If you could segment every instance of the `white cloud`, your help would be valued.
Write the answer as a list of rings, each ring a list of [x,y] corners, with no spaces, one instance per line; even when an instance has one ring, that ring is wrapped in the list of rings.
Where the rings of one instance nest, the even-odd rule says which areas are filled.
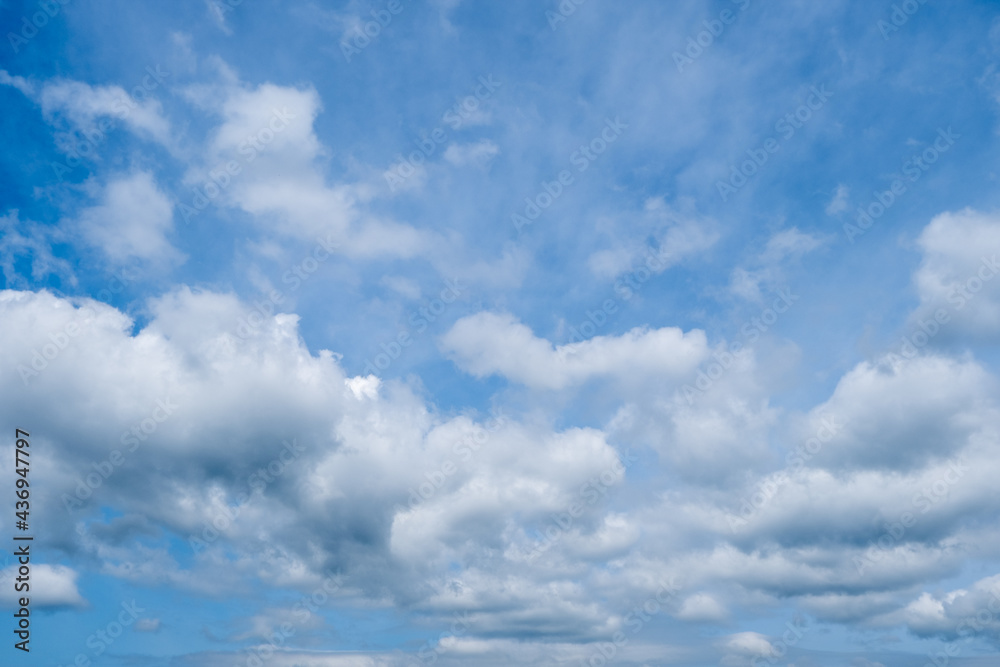
[[[534,388],[559,389],[584,382],[595,377],[606,377],[626,381],[653,375],[677,379],[689,374],[707,357],[708,351],[704,333],[696,330],[684,334],[679,328],[635,329],[621,336],[598,336],[586,341],[554,346],[549,341],[536,337],[530,329],[509,314],[484,312],[459,319],[442,339],[442,349],[464,370],[478,377],[497,374]]]
[[[797,259],[823,245],[824,240],[821,236],[800,232],[797,228],[793,227],[774,234],[768,241],[764,251],[760,257],[760,261],[767,263],[776,263],[788,258]]]
[[[137,134],[153,139],[169,147],[171,143],[169,122],[163,116],[161,103],[148,92],[146,99],[137,99],[118,85],[94,86],[78,81],[59,80],[46,83],[42,88],[39,98],[43,113],[48,117],[62,114],[81,130],[94,130],[96,119],[110,117],[120,119]],[[155,80],[148,79],[151,87]]]
[[[685,332],[677,328],[635,329],[620,335],[596,336],[588,340],[556,345],[534,333],[508,313],[482,312],[459,319],[441,339],[440,347],[461,369],[478,378],[499,375],[530,390],[554,391],[586,387],[594,418],[606,419],[608,431],[623,441],[653,447],[678,473],[695,478],[720,480],[763,466],[768,458],[768,434],[776,422],[778,412],[768,405],[765,388],[769,369],[764,369],[750,350],[736,356],[725,351],[724,341],[716,348],[709,347],[703,330]],[[705,376],[705,368],[719,365],[716,360],[722,359],[726,368],[711,369],[712,379]],[[794,352],[783,347],[779,355],[786,358]]]
[[[31,595],[15,592],[13,584],[14,580],[18,575],[18,564],[6,567],[0,573],[0,579],[4,584],[0,589],[0,604],[8,608],[17,608],[19,598],[28,595],[33,608],[81,607],[87,604],[77,588],[76,581],[79,575],[75,570],[65,566],[40,563],[31,563]]]
[[[191,87],[186,91],[189,98],[222,116],[222,122],[211,133],[201,166],[189,169],[184,180],[199,193],[181,211],[185,218],[195,216],[208,205],[232,206],[250,213],[257,224],[300,239],[334,238],[341,251],[354,256],[369,257],[384,255],[413,258],[429,249],[429,237],[412,226],[365,213],[361,206],[375,194],[364,182],[327,184],[321,162],[328,153],[315,134],[314,123],[323,106],[314,87],[298,88],[265,83],[253,88],[243,87],[230,71],[222,84],[214,87]]]
[[[160,191],[151,173],[139,171],[132,174],[119,176],[108,182],[103,191],[98,205],[83,210],[79,217],[79,228],[84,237],[90,244],[101,248],[112,261],[124,262],[134,258],[158,263],[178,260],[180,256],[167,239],[167,235],[173,231],[173,205],[164,193]]]
[[[923,254],[922,263],[913,277],[921,302],[912,319],[911,326],[917,327],[921,321],[933,320],[935,311],[943,310],[949,319],[935,340],[943,340],[962,335],[995,339],[1000,333],[1000,285],[998,257],[1000,246],[1000,217],[967,209],[961,211],[943,213],[935,217],[920,234],[917,243]]]
[[[51,490],[37,508],[40,523],[96,560],[106,575],[223,596],[250,580],[269,586],[309,590],[329,570],[342,570],[351,582],[346,594],[382,597],[388,587],[398,598],[432,613],[448,614],[458,582],[450,564],[456,560],[470,564],[459,576],[471,612],[480,614],[483,627],[548,623],[558,634],[603,627],[606,619],[582,587],[568,599],[569,582],[539,562],[536,575],[525,569],[522,554],[536,546],[531,530],[580,498],[582,483],[608,472],[607,490],[623,481],[614,466],[618,456],[599,430],[577,428],[555,433],[543,425],[503,420],[489,428],[467,416],[439,416],[405,385],[345,376],[333,353],[310,354],[298,334],[296,315],[275,315],[241,338],[235,335],[238,321],[250,310],[231,296],[180,289],[148,304],[150,323],[133,336],[131,320],[110,306],[86,300],[87,311],[46,293],[0,291],[0,398],[13,414],[30,421],[46,414],[46,452],[38,462],[39,484]],[[636,536],[619,517],[605,518],[605,496],[588,504],[567,544],[584,555],[619,550]],[[182,537],[197,536],[235,506],[240,515],[186,567],[163,545],[149,546],[128,537],[158,525]],[[266,485],[266,493],[242,503],[236,499],[251,489],[254,471],[274,463],[292,438],[303,451]],[[65,508],[95,465],[101,465],[116,447],[127,459],[71,513]],[[74,323],[68,343],[24,384],[17,367],[31,367],[34,352],[51,342],[49,333],[66,331]],[[129,451],[129,430],[157,416],[153,432]],[[108,520],[95,513],[97,507],[127,507],[130,515]],[[429,481],[434,491],[413,503],[411,494]],[[54,416],[49,407],[55,399],[64,407]]]
[[[995,380],[978,365],[970,360],[960,361],[945,357],[921,356],[909,360],[896,357],[887,357],[875,363],[862,363],[844,375],[838,383],[831,397],[812,411],[807,425],[802,430],[802,441],[818,432],[825,420],[832,418],[839,428],[824,447],[824,464],[831,467],[909,469],[924,466],[928,461],[951,458],[965,446],[973,433],[983,426],[984,419],[992,419],[996,414],[988,398],[996,391]]]
[[[731,653],[741,656],[754,657],[763,657],[771,655],[774,650],[774,648],[766,636],[755,632],[743,632],[728,636],[723,644],[726,650]]]
[[[793,599],[834,622],[886,617],[889,605],[913,602],[915,585],[953,575],[969,548],[983,548],[986,532],[975,532],[977,518],[996,513],[990,472],[997,466],[989,403],[959,408],[965,391],[990,395],[983,373],[967,361],[920,357],[890,368],[862,365],[847,375],[822,408],[806,414],[790,430],[806,432],[822,412],[834,414],[848,425],[804,470],[791,474],[762,513],[736,534],[725,519],[751,491],[746,473],[766,461],[777,423],[761,394],[754,363],[735,369],[694,405],[671,403],[660,390],[625,391],[622,397],[648,425],[660,461],[646,464],[642,476],[618,469],[610,435],[596,427],[555,430],[537,420],[506,419],[493,427],[484,418],[440,414],[406,385],[345,375],[334,352],[310,353],[299,335],[296,315],[267,317],[243,339],[234,332],[249,309],[230,295],[179,289],[147,304],[151,322],[133,336],[131,320],[113,308],[91,301],[86,311],[46,293],[0,292],[0,401],[23,420],[46,419],[46,452],[38,463],[39,483],[51,491],[37,509],[44,526],[99,562],[105,575],[225,596],[249,582],[308,591],[329,571],[342,571],[348,582],[341,601],[385,599],[443,620],[455,609],[468,610],[477,628],[469,639],[542,630],[551,637],[600,638],[622,626],[620,614],[672,573],[684,573],[685,591],[668,614],[694,622],[720,622],[763,600]],[[567,356],[508,316],[485,313],[469,319],[471,367],[524,379],[531,387],[568,386],[590,378],[669,377],[691,371],[689,362],[710,353],[701,333],[662,329],[594,339]],[[854,563],[883,528],[872,517],[897,518],[917,491],[940,480],[951,455],[966,457],[969,469],[947,498],[861,573]],[[65,511],[63,499],[132,427],[145,421],[163,398],[178,407],[127,460],[128,474],[114,472],[75,515]],[[187,539],[237,505],[240,513],[188,564],[182,564],[165,545],[145,545],[130,537],[157,525]],[[928,442],[898,452],[895,464],[876,443],[909,436],[905,423],[921,418],[955,420]],[[239,506],[253,472],[278,458],[285,440],[294,439],[304,449],[256,498]],[[72,321],[80,331],[26,386],[17,370]],[[736,635],[722,649],[736,658],[766,648],[760,637]],[[930,630],[941,618],[914,606],[908,624]],[[129,508],[125,517],[101,519],[95,507]],[[857,438],[879,453],[868,467]],[[862,599],[873,587],[894,598]],[[634,493],[634,484],[646,479],[650,493]],[[663,486],[664,469],[680,486]],[[568,523],[574,502],[584,507]],[[557,529],[548,545],[538,537]],[[717,483],[722,468],[732,483]]]
[[[0,70],[0,85],[5,85],[14,87],[27,97],[32,97],[34,94],[34,88],[32,84],[22,77],[18,76],[12,76],[5,70]]]
[[[728,616],[727,610],[709,594],[699,593],[685,599],[675,616],[682,620],[697,622],[720,622],[725,620]]]
[[[925,592],[905,607],[899,615],[910,630],[921,637],[937,637],[950,640],[984,635],[994,640],[1000,635],[1000,575],[994,575],[977,581],[967,588],[960,588],[949,592],[937,591],[933,593]]]

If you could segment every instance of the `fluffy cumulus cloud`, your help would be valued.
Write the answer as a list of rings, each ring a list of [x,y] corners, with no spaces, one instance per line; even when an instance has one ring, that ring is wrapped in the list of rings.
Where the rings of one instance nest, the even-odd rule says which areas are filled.
[[[193,86],[185,92],[190,101],[221,117],[222,122],[211,130],[199,166],[189,169],[184,179],[194,193],[180,210],[186,221],[196,220],[208,206],[227,206],[243,210],[259,223],[302,239],[331,238],[344,247],[341,251],[363,256],[385,255],[409,257],[426,250],[429,238],[409,225],[363,211],[361,206],[373,196],[373,186],[365,183],[329,183],[319,164],[328,151],[315,134],[314,124],[323,107],[315,88],[283,86],[267,83],[252,87],[241,82],[225,67],[222,81],[210,86]]]
[[[995,341],[1000,327],[1000,279],[1000,261],[996,252],[1000,245],[1000,218],[995,214],[966,209],[959,211],[943,213],[933,218],[916,240],[923,257],[914,279],[921,303],[912,321],[913,328],[919,327],[938,340],[952,340],[957,336],[970,335]],[[935,325],[941,325],[939,334]]]
[[[828,466],[839,465],[844,467],[906,469],[924,466],[929,459],[943,460],[953,456],[967,444],[971,436],[995,418],[993,402],[989,397],[995,394],[995,379],[973,361],[934,356],[919,356],[909,360],[896,356],[888,356],[876,363],[863,363],[843,376],[829,400],[814,409],[804,428],[804,434],[820,433],[825,422],[829,424],[828,446],[824,458]]]
[[[626,382],[631,378],[653,374],[677,378],[691,373],[708,355],[704,333],[700,331],[685,333],[676,328],[665,328],[653,331],[637,329],[618,337],[599,336],[583,341],[557,346],[535,336],[530,329],[506,313],[480,313],[458,320],[442,339],[443,349],[465,370],[480,377],[497,374],[519,383],[538,388],[561,389],[598,377],[611,378]]]
[[[505,627],[493,617],[522,614],[502,609],[515,601],[557,629],[571,624],[562,614],[600,626],[603,621],[581,589],[575,602],[563,596],[570,584],[558,578],[542,586],[522,568],[537,543],[531,530],[546,523],[549,513],[579,504],[585,509],[569,537],[579,554],[620,552],[637,536],[605,509],[605,495],[624,480],[624,466],[601,432],[575,429],[555,433],[539,425],[519,424],[499,414],[484,420],[435,413],[406,386],[346,376],[329,350],[313,356],[303,345],[294,315],[276,315],[251,332],[235,333],[246,308],[230,295],[182,289],[149,303],[152,320],[133,336],[131,319],[108,306],[89,301],[74,304],[46,293],[3,292],[6,397],[26,420],[41,412],[51,396],[92,392],[93,400],[48,422],[45,454],[37,464],[53,493],[38,510],[51,527],[82,550],[101,557],[105,570],[130,579],[145,578],[223,592],[242,577],[259,576],[274,584],[308,587],[332,571],[346,572],[351,586],[377,597],[387,587],[393,596],[441,613],[460,604],[485,616],[482,623]],[[126,537],[144,534],[152,524],[186,540],[197,555],[189,568],[161,547],[129,546]],[[74,528],[104,504],[129,508],[129,515],[78,533]],[[274,541],[287,544],[287,555],[248,568],[246,559]],[[471,564],[457,580],[448,565],[456,560]]]
[[[149,172],[137,172],[133,174],[116,176],[101,191],[97,205],[82,210],[78,223],[80,232],[87,242],[101,250],[115,263],[125,263],[136,259],[159,263],[175,261],[181,256],[171,244],[167,237],[173,229],[173,204],[157,186]]]
[[[677,613],[677,618],[682,620],[700,622],[716,622],[724,620],[727,616],[727,611],[721,604],[710,595],[703,593],[698,593],[684,600]]]
[[[949,639],[968,638],[980,635],[987,636],[995,645],[1000,639],[1000,582],[996,575],[974,582],[970,587],[947,592],[925,593],[905,607],[900,613],[908,627],[919,636],[941,636]]]
[[[20,599],[28,597],[36,607],[44,609],[57,609],[63,607],[84,607],[87,603],[81,595],[77,585],[78,573],[71,568],[59,565],[38,564],[33,567],[27,579],[30,586],[34,586],[34,591],[22,588],[20,594],[15,589],[15,584],[20,576],[22,584],[25,580],[24,574],[19,572],[20,564],[16,563],[0,570],[0,580],[5,583],[0,601],[5,607],[18,608]]]

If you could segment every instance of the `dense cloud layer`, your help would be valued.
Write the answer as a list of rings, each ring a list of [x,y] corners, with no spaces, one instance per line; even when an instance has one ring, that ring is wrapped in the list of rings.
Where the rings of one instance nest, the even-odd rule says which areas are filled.
[[[74,558],[96,557],[104,572],[133,581],[168,584],[204,594],[231,595],[250,581],[307,591],[335,571],[345,578],[337,594],[389,600],[441,617],[460,611],[470,620],[470,635],[601,640],[626,626],[628,602],[670,579],[681,580],[681,592],[664,607],[673,618],[693,623],[723,623],[740,606],[792,598],[822,621],[904,625],[919,634],[949,635],[987,583],[937,599],[920,587],[960,572],[964,552],[994,553],[987,522],[998,510],[990,471],[997,467],[994,380],[976,361],[923,354],[910,359],[894,356],[859,365],[841,379],[828,400],[796,418],[798,434],[773,472],[723,490],[692,477],[679,489],[654,491],[689,438],[704,444],[716,428],[714,404],[674,404],[666,417],[651,402],[630,402],[632,413],[673,423],[651,458],[613,449],[602,430],[552,427],[500,411],[492,416],[441,414],[405,384],[345,375],[334,352],[307,350],[292,314],[250,319],[256,326],[239,326],[249,309],[230,295],[181,289],[149,302],[150,323],[134,333],[131,318],[97,301],[71,301],[43,292],[2,292],[3,399],[21,419],[47,423],[36,462],[40,483],[54,490],[39,509],[50,540]],[[566,355],[508,317],[485,313],[458,323],[443,339],[475,373],[501,371],[545,389],[612,372],[621,380],[642,373],[690,375],[708,353],[703,334],[667,329],[575,344]],[[765,640],[739,634],[726,645],[738,654]],[[170,535],[182,539],[194,558],[181,558],[164,543]],[[635,477],[649,493],[622,493],[623,480]],[[121,508],[119,518],[101,520],[97,507]],[[991,636],[993,623],[961,631]],[[73,588],[58,600],[79,603]]]

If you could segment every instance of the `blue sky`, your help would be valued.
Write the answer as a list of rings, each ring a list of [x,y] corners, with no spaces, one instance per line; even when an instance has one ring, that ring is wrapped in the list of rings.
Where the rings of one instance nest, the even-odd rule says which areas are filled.
[[[589,1],[108,2],[1,2],[0,117],[6,142],[0,163],[0,428],[31,431],[35,567],[31,656],[3,649],[25,664],[345,666],[349,665],[633,665],[855,667],[994,664],[1000,639],[997,353],[1000,330],[998,175],[1000,20],[995,2]],[[0,524],[13,532],[13,493],[6,492]],[[14,605],[7,562],[0,603]],[[13,489],[12,453],[0,465]]]

